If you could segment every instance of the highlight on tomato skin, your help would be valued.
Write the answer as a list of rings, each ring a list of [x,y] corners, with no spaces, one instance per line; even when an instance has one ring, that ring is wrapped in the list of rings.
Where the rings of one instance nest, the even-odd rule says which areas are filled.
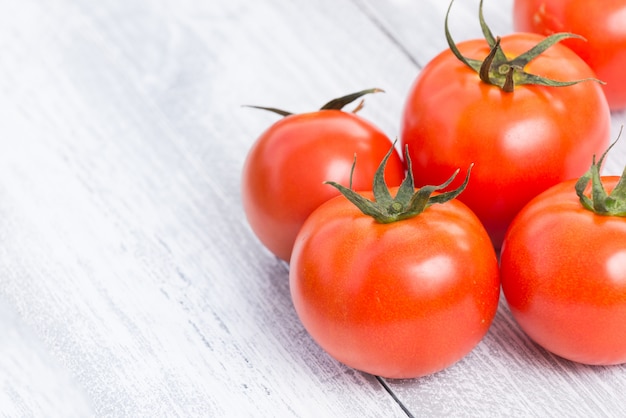
[[[626,108],[626,78],[623,73],[626,66],[626,0],[607,0],[599,1],[577,0],[515,0],[513,7],[513,22],[516,31],[537,33],[545,36],[558,32],[571,32],[580,35],[585,39],[570,39],[562,42],[578,54],[591,68],[599,79],[607,83],[602,86],[612,111]]]
[[[593,161],[592,167],[578,180],[572,180],[558,184],[533,199],[517,216],[508,230],[503,244],[500,261],[502,289],[513,316],[524,332],[534,341],[552,353],[572,361],[593,365],[610,365],[626,363],[626,168],[622,176],[600,176],[599,171],[605,152],[599,162]]]
[[[333,358],[354,369],[388,378],[413,378],[432,374],[451,366],[467,355],[485,337],[496,314],[500,292],[499,271],[495,252],[487,233],[477,217],[463,204],[455,198],[457,190],[448,194],[439,194],[435,191],[447,184],[420,189],[413,193],[412,178],[403,182],[404,191],[373,188],[373,192],[359,193],[359,199],[348,193],[334,198],[323,204],[310,215],[297,236],[291,260],[289,277],[291,297],[298,317],[314,341]],[[397,214],[397,210],[415,213],[409,217],[399,216],[388,222],[387,214]],[[360,201],[361,207],[352,202],[351,197]],[[371,209],[370,204],[383,207]],[[462,187],[467,185],[469,172]]]
[[[262,133],[249,150],[242,170],[241,193],[244,211],[249,224],[260,242],[275,255],[285,261],[289,261],[296,234],[309,214],[322,203],[340,193],[322,182],[331,178],[346,183],[350,180],[352,164],[356,154],[360,160],[352,177],[355,189],[370,189],[374,173],[392,143],[383,131],[371,122],[352,112],[340,110],[347,102],[380,89],[369,89],[330,102],[320,110],[299,114],[293,114],[270,108],[261,108],[279,113],[284,116]],[[391,185],[399,185],[404,176],[404,164],[399,154],[395,152],[391,156],[385,175],[386,181]]]

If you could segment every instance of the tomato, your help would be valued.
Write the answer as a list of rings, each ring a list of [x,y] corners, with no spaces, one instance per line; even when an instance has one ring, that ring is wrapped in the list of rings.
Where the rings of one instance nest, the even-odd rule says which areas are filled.
[[[366,190],[371,188],[373,176],[381,160],[389,149],[391,142],[385,134],[372,123],[355,114],[335,109],[325,109],[313,112],[288,115],[271,126],[261,135],[249,151],[244,165],[242,177],[242,202],[249,224],[262,243],[279,258],[289,262],[292,247],[297,233],[307,216],[322,203],[339,194],[337,190],[323,183],[326,179],[347,183],[350,178],[351,167],[356,154],[359,160],[353,176],[353,187]],[[390,159],[385,178],[390,185],[399,185],[404,175],[404,165],[399,155],[394,152]]]
[[[476,72],[458,59],[451,50],[445,50],[423,68],[408,93],[402,117],[400,138],[403,146],[407,144],[414,160],[413,165],[416,185],[439,183],[455,167],[475,163],[472,180],[459,199],[469,206],[483,222],[496,247],[500,246],[507,227],[518,211],[532,198],[549,187],[564,180],[580,176],[586,170],[588,156],[602,151],[607,146],[610,133],[610,112],[600,85],[592,80],[561,87],[518,83],[512,92],[505,91],[499,86],[483,82]],[[526,72],[561,81],[585,79],[595,75],[583,60],[565,46],[555,44],[524,66]],[[500,38],[500,47],[507,58],[518,56],[533,47],[544,38],[538,35],[517,33]],[[486,41],[477,39],[458,43],[458,50],[465,56],[476,60],[485,58],[492,50]]]
[[[514,317],[529,337],[549,351],[572,361],[596,365],[618,364],[626,362],[626,217],[598,215],[582,206],[574,190],[575,180],[554,186],[531,201],[518,215],[512,223],[503,243],[501,258],[501,275],[503,292]],[[604,186],[608,192],[614,190],[618,177],[603,177]]]
[[[626,0],[605,0],[599,1],[577,0],[515,0],[513,12],[514,27],[519,31],[532,32],[547,35],[557,32],[572,32],[582,36],[587,40],[571,39],[563,42],[584,59],[595,72],[600,79],[606,82],[604,88],[611,110],[626,108],[626,78],[624,74],[626,63]]]
[[[486,231],[476,216],[463,204],[456,200],[430,206],[416,216],[384,224],[365,214],[344,196],[338,196],[325,203],[313,212],[304,224],[297,237],[290,264],[290,285],[292,300],[299,318],[313,339],[333,358],[357,370],[389,378],[410,378],[434,373],[451,365],[471,351],[487,332],[496,312],[500,291],[499,276],[496,256]],[[367,199],[372,199],[372,192],[362,194]]]

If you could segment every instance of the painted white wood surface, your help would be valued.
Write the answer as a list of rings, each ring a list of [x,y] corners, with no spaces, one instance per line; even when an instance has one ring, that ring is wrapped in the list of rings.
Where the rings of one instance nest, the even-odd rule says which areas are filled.
[[[447,1],[367,0],[261,1],[249,0],[51,0],[0,1],[0,277],[0,416],[406,416],[403,407],[416,416],[560,416],[619,415],[626,411],[626,367],[594,368],[562,361],[534,346],[515,326],[503,302],[489,335],[468,357],[446,371],[421,379],[385,382],[394,396],[374,377],[350,370],[326,356],[309,338],[298,321],[288,296],[287,267],[261,247],[244,220],[239,197],[240,171],[247,149],[276,116],[240,107],[245,104],[276,106],[297,112],[315,109],[331,98],[376,85],[388,93],[367,98],[362,114],[382,127],[390,137],[396,137],[404,95],[422,65],[445,46],[442,28]],[[453,19],[457,41],[481,35],[475,20],[477,1],[456,1]],[[511,31],[510,0],[486,0],[485,14],[497,34]],[[605,172],[617,174],[626,161],[626,141],[609,156]],[[615,134],[626,118],[622,112],[613,116]]]

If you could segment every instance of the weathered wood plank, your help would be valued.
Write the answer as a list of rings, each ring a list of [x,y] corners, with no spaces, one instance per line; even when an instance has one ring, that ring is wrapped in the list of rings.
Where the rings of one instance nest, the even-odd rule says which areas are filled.
[[[1,410],[21,414],[177,416],[403,416],[403,412],[377,381],[334,362],[313,345],[299,323],[289,300],[286,266],[270,256],[253,237],[243,217],[238,192],[239,174],[245,153],[257,135],[276,118],[239,107],[244,103],[281,104],[297,111],[316,108],[329,98],[380,81],[358,68],[392,65],[378,62],[370,48],[352,49],[353,37],[385,39],[351,3],[318,2],[290,5],[241,1],[217,2],[153,2],[134,1],[29,3],[5,4],[0,33],[3,43],[0,109],[4,110],[0,130],[0,210],[3,261],[0,282],[1,315],[5,340],[3,347]],[[37,382],[40,376],[51,376],[47,382]]]

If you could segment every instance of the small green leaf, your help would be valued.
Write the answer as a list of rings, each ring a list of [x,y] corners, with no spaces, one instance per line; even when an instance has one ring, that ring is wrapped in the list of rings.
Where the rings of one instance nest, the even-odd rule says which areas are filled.
[[[484,18],[483,9],[483,0],[480,0],[479,7],[479,20],[482,32],[489,46],[492,48],[496,45],[496,40],[486,22]]]
[[[444,23],[445,36],[449,47],[451,51],[459,60],[478,73],[480,70],[482,63],[481,61],[464,57],[460,52],[450,33],[448,24],[449,16],[452,6],[454,0],[452,0],[449,5],[445,18]]]
[[[280,115],[284,117],[292,115],[293,113],[279,109],[271,107],[267,107],[251,105],[243,105],[246,107],[264,110],[272,112]]]
[[[347,95],[330,101],[323,106],[320,110],[341,110],[345,106],[360,98],[365,95],[380,92],[384,92],[384,90],[377,88],[371,88]],[[294,113],[272,107],[267,107],[251,105],[243,105],[246,107],[269,111],[280,115],[284,117],[292,115]],[[357,113],[363,106],[363,102],[362,100],[352,112],[353,113]]]
[[[538,76],[524,72],[519,72],[516,77],[516,85],[526,85],[530,84],[535,85],[541,85],[551,87],[564,87],[569,86],[583,82],[590,81],[598,82],[604,84],[603,82],[594,78],[589,78],[567,81],[559,81],[543,77]]]
[[[626,217],[626,200],[622,197],[618,197],[614,196],[614,193],[610,193],[612,194],[606,199],[605,204],[609,213],[613,215],[613,216]]]
[[[405,207],[408,205],[414,193],[414,181],[412,173],[412,162],[410,158],[407,145],[405,148],[405,159],[407,166],[407,174],[405,178],[400,186],[396,195],[395,199],[399,202]]]
[[[465,179],[461,186],[454,190],[440,194],[431,198],[430,200],[430,204],[439,203],[442,201],[448,201],[454,199],[460,195],[465,189],[468,185],[471,171],[475,163],[472,163],[468,168]],[[460,170],[458,168],[449,181],[450,183],[456,176]],[[448,187],[445,185],[443,188]]]
[[[592,200],[584,194],[585,191],[588,184],[591,179],[591,170],[588,170],[584,175],[579,178],[575,184],[575,190],[578,197],[582,205],[588,210],[594,211],[593,204]],[[592,164],[595,164],[595,157],[594,155]]]
[[[618,182],[614,188],[611,194],[612,198],[626,202],[626,166]]]
[[[510,61],[510,64],[522,67],[526,66],[531,61],[547,50],[548,48],[565,39],[574,38],[585,40],[582,36],[570,33],[556,33],[547,37],[539,43],[524,53],[515,58]]]
[[[428,203],[433,192],[440,189],[440,186],[430,185],[426,185],[417,190],[417,191],[413,196],[407,208],[407,214],[417,214],[421,213],[428,207]]]
[[[495,57],[497,62],[505,62],[507,59],[504,53],[501,49],[496,47],[496,44],[499,43],[498,38],[493,35],[491,31],[484,18],[483,9],[483,0],[481,0],[479,4],[479,21],[482,32],[490,48],[492,49],[496,48]]]
[[[592,181],[591,199],[593,203],[594,211],[597,213],[604,214],[608,212],[607,208],[605,203],[608,196],[604,188],[600,178],[600,163],[592,165],[591,170],[591,183]]]
[[[360,98],[365,95],[370,94],[381,92],[384,92],[384,90],[377,88],[371,88],[354,93],[335,99],[334,99],[322,106],[320,110],[341,110],[345,106]]]
[[[373,186],[373,192],[375,200],[381,204],[385,206],[389,206],[394,201],[391,195],[384,179],[384,174],[385,170],[388,160],[394,151],[395,146],[393,145],[386,154],[374,175]]]
[[[600,215],[626,217],[626,166],[616,185],[609,195],[607,194],[600,173],[601,167],[608,153],[620,138],[622,130],[621,129],[617,139],[610,145],[597,162],[594,154],[591,166],[584,175],[579,178],[575,184],[575,191],[582,206],[586,209]],[[585,195],[585,190],[591,181],[591,192],[590,196]]]
[[[376,218],[383,215],[376,204],[362,196],[353,190],[349,189],[338,183],[330,181],[324,182],[338,189],[343,195],[360,209],[363,214]]]

